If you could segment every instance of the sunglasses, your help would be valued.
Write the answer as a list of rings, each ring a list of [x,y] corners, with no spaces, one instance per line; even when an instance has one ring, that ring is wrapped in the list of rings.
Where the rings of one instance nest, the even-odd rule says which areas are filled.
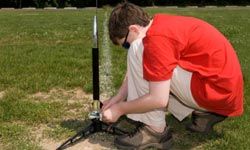
[[[127,38],[129,34],[129,31],[128,31],[125,38],[124,43],[123,41],[122,47],[126,48],[124,49],[129,49],[130,45],[131,44],[127,42]]]

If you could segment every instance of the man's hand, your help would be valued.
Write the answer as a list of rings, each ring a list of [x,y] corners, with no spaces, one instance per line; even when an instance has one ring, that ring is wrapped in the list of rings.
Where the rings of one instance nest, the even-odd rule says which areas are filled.
[[[110,99],[102,101],[102,105],[103,103],[101,110],[103,111],[107,109],[112,106],[112,105],[116,103],[116,101],[114,99],[110,98]]]
[[[107,123],[113,123],[117,121],[123,114],[119,108],[119,102],[118,104],[114,104],[110,107],[106,109],[102,110],[101,115],[102,113],[102,121],[106,122]]]
[[[116,95],[115,96],[110,98],[110,99],[102,101],[103,106],[102,106],[101,110],[103,111],[109,108],[113,105],[118,103],[124,100],[124,98],[118,94]]]

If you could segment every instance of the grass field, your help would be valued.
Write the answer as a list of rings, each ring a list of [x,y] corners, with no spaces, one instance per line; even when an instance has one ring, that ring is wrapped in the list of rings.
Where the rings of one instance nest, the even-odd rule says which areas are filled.
[[[91,105],[91,93],[92,89],[91,82],[92,74],[91,69],[92,21],[95,10],[91,9],[84,9],[80,10],[58,10],[54,11],[32,10],[14,10],[10,11],[4,10],[0,10],[0,149],[34,150],[35,149],[44,149],[40,142],[44,139],[48,140],[59,141],[64,140],[86,125],[85,119]],[[250,27],[250,8],[239,8],[153,8],[145,8],[152,15],[159,12],[198,17],[207,21],[215,26],[230,40],[238,54],[244,75],[244,93],[245,97],[244,106],[245,111],[242,117],[228,119],[222,123],[216,126],[215,131],[207,136],[196,134],[191,134],[185,130],[184,124],[188,122],[189,118],[180,123],[170,115],[167,116],[167,121],[173,129],[175,142],[174,149],[249,149],[250,141],[250,126],[249,122],[250,104],[250,57]],[[109,41],[104,38],[106,34],[104,20],[106,19],[105,14],[109,13],[109,9],[98,9],[101,61],[101,65],[107,61],[103,55],[104,49],[110,48],[112,68],[107,74],[112,77],[112,82],[110,86],[117,90],[122,80],[126,67],[126,51],[111,44],[107,46],[102,46]],[[104,93],[109,91],[102,90]]]

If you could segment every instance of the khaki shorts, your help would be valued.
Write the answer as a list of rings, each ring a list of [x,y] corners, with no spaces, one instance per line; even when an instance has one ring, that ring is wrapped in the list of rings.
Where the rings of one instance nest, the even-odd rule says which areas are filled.
[[[167,110],[172,114],[180,121],[181,121],[186,117],[192,113],[192,111],[197,110],[205,111],[206,110],[198,106],[193,97],[191,93],[191,87],[190,85],[191,81],[192,73],[185,70],[178,66],[174,69],[171,81],[170,90],[173,95],[170,94],[169,99]],[[127,101],[134,100],[148,93],[149,93],[149,82],[143,79],[142,59],[144,47],[141,40],[136,40],[135,44],[132,44],[128,52],[127,59],[127,66],[128,88],[128,94]],[[151,126],[158,126],[160,127],[165,126],[166,122],[165,123],[166,109],[164,108],[158,109],[148,112],[139,114],[127,114],[128,117],[134,120],[139,121]]]

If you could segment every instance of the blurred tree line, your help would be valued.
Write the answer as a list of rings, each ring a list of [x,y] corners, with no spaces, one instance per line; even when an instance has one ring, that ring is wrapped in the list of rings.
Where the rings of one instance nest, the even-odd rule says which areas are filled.
[[[26,7],[37,7],[35,8],[54,7],[61,8],[68,7],[76,7],[80,8],[87,7],[94,7],[95,5],[95,1],[97,0],[0,0],[0,8],[7,7],[21,8]],[[250,5],[250,0],[127,0],[129,1],[135,4],[142,6],[194,6],[198,6],[200,7],[210,5],[220,6],[231,5],[237,5],[241,6]],[[115,6],[117,4],[126,0],[98,0],[98,7],[101,7],[105,5]]]

